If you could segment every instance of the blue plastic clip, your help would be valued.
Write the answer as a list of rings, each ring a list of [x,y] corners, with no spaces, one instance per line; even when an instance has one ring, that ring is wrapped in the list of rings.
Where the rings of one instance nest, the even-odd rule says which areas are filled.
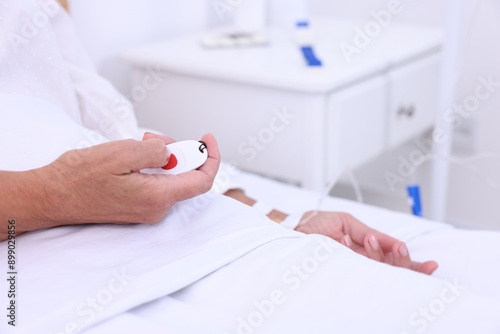
[[[296,21],[296,26],[299,28],[309,28],[309,21],[306,20]]]
[[[423,217],[420,192],[420,187],[417,185],[409,185],[407,188],[408,195],[409,197],[409,201],[413,215],[420,217]]]
[[[322,61],[317,58],[315,54],[314,49],[310,46],[303,46],[302,48],[301,46],[302,53],[305,58],[307,62],[308,66],[314,67],[318,67],[322,66]]]

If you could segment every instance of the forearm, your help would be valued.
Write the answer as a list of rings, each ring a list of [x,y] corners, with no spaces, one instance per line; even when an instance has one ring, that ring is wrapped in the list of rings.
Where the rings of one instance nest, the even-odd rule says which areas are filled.
[[[237,200],[247,205],[252,206],[258,201],[246,195],[243,190],[237,189],[231,189],[225,192],[227,193],[223,194],[225,195],[232,198]],[[289,215],[276,209],[274,209],[266,216],[272,220],[276,222],[280,222],[285,220],[288,216]]]
[[[43,203],[43,199],[48,200],[44,194],[43,187],[40,182],[36,177],[36,171],[14,172],[8,172],[0,171],[1,198],[0,203],[0,241],[7,240],[7,233],[9,221],[15,221],[16,231],[18,235],[32,230],[49,227],[48,221],[39,214],[44,212]]]

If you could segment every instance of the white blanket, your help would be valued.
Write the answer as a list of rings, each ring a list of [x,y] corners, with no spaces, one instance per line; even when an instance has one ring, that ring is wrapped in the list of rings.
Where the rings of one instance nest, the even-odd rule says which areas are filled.
[[[304,333],[308,332],[325,333],[499,333],[500,289],[497,284],[500,272],[493,264],[500,261],[499,233],[486,231],[461,231],[444,224],[435,223],[411,216],[329,197],[324,203],[324,209],[349,211],[369,224],[408,242],[409,247],[416,260],[437,259],[441,265],[434,277],[430,277],[376,263],[358,256],[320,236],[309,236],[296,239],[282,239],[267,243],[181,291],[142,305],[89,330],[91,334],[111,333],[119,329],[124,333],[135,333],[143,329],[150,333]],[[289,210],[305,210],[316,204],[319,195],[247,173],[232,174],[234,184],[245,188],[252,195]]]
[[[12,333],[63,333],[98,324],[84,333],[303,333],[312,331],[318,333],[467,333],[500,333],[500,303],[472,291],[470,286],[456,278],[451,278],[448,282],[370,261],[321,236],[307,236],[279,227],[251,209],[219,195],[212,195],[179,204],[160,224],[152,226],[96,226],[64,227],[31,233],[18,238],[19,277],[18,326]],[[5,263],[3,250],[1,262]]]
[[[104,225],[98,226],[72,226],[40,231],[18,237],[17,252],[19,272],[18,327],[27,333],[58,333],[73,324],[81,328],[100,320],[108,318],[141,304],[169,294],[185,287],[267,242],[283,238],[298,238],[297,234],[275,226],[248,208],[215,194],[201,202],[197,199],[177,204],[161,224],[150,226],[145,225],[121,226]],[[2,245],[2,264],[6,263],[6,246],[5,241]]]

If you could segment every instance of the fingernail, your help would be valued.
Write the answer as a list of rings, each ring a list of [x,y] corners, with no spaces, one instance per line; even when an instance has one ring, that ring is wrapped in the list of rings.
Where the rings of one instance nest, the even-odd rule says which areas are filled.
[[[403,244],[401,244],[398,250],[400,255],[404,257],[407,257],[409,253],[407,247]]]
[[[378,242],[374,236],[370,236],[368,240],[371,247],[375,250],[379,250],[380,247]]]
[[[351,249],[352,241],[349,235],[345,235],[344,238],[345,247],[346,245],[349,249],[350,247]]]

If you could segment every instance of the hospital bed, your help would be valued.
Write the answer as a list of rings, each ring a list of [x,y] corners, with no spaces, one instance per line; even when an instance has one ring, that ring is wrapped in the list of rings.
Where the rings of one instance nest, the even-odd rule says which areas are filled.
[[[224,162],[211,192],[175,205],[160,223],[153,225],[95,225],[65,226],[28,233],[16,238],[19,262],[18,327],[12,327],[4,320],[0,325],[1,333],[183,333],[369,333],[500,333],[500,290],[498,286],[500,255],[498,232],[460,230],[449,225],[333,197],[321,198],[321,194],[245,172]],[[25,170],[48,164],[69,148],[76,147],[84,141],[96,145],[107,140],[78,124],[60,107],[39,97],[0,93],[0,103],[8,112],[0,113],[1,156],[10,158],[0,160],[0,170]],[[414,260],[437,260],[441,266],[431,277],[369,260],[324,236],[302,234],[282,227],[255,210],[218,193],[222,188],[241,187],[251,196],[288,213],[297,214],[314,209],[348,212],[367,224],[406,242]],[[0,256],[3,270],[7,273],[6,243],[2,241]],[[8,281],[4,279],[0,285],[1,291],[8,291]],[[20,129],[30,136],[19,137]]]

